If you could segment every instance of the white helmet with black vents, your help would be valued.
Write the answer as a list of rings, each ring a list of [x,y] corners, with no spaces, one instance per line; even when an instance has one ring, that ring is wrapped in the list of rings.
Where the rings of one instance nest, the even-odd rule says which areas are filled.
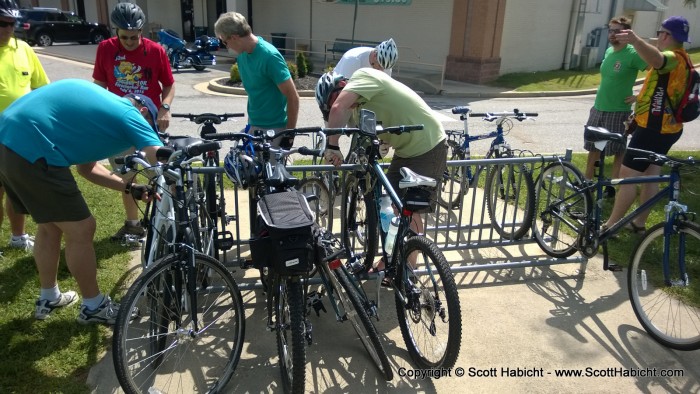
[[[381,67],[385,70],[393,68],[396,63],[398,59],[398,50],[393,38],[391,38],[385,41],[384,41],[377,45],[376,49],[377,53],[377,61]]]

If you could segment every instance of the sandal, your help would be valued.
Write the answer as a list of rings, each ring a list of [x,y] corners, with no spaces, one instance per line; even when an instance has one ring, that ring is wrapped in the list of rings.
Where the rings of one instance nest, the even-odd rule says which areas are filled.
[[[639,226],[637,225],[633,222],[629,222],[624,228],[629,231],[635,234],[642,234],[646,233],[646,229],[645,226]]]
[[[370,268],[367,271],[368,274],[377,273],[385,270],[385,265],[383,257],[372,265],[374,266]]]

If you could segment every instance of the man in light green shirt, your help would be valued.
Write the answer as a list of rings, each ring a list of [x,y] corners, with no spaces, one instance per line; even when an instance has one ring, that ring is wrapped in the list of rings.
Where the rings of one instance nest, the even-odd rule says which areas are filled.
[[[632,45],[620,43],[614,36],[621,31],[630,28],[630,21],[624,17],[616,17],[609,22],[608,38],[611,46],[606,50],[604,59],[600,67],[601,75],[601,82],[597,92],[594,105],[591,109],[587,126],[603,127],[609,131],[621,134],[625,132],[624,122],[631,115],[631,104],[635,102],[636,98],[633,94],[633,88],[638,72],[647,68],[647,64],[640,57]],[[618,178],[626,146],[622,144],[608,143],[605,149],[606,156],[615,155],[612,170],[612,178]],[[595,162],[600,160],[600,152],[590,142],[584,142],[584,148],[589,152],[585,176],[589,180],[594,177]]]
[[[431,109],[417,93],[402,83],[393,79],[382,71],[370,68],[361,68],[355,72],[349,80],[336,74],[328,73],[320,77],[316,92],[317,101],[328,122],[328,128],[345,127],[360,108],[373,111],[383,127],[423,124],[425,129],[396,135],[387,133],[382,135],[383,142],[394,148],[395,152],[386,175],[394,190],[399,192],[400,168],[407,167],[419,174],[433,178],[439,182],[442,178],[446,165],[447,148],[445,143],[446,135],[444,128]],[[343,157],[338,147],[339,136],[329,136],[325,157],[327,161],[337,166],[342,163]],[[425,231],[420,213],[414,213],[411,228],[419,234]],[[383,262],[378,262],[376,269],[383,269]],[[430,200],[435,201],[435,191]]]

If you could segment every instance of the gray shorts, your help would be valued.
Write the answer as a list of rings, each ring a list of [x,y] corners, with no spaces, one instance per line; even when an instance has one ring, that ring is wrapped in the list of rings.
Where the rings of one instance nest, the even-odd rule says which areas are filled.
[[[624,121],[626,121],[631,113],[631,111],[609,112],[600,111],[594,108],[591,108],[589,118],[586,124],[587,126],[602,127],[611,132],[619,134],[624,134],[625,130]],[[610,156],[623,153],[627,150],[625,145],[617,143],[608,142],[606,145],[605,152],[606,156]],[[588,151],[597,151],[592,143],[584,140],[584,149]]]
[[[43,158],[31,163],[3,145],[0,145],[0,180],[5,187],[7,194],[17,213],[29,214],[36,223],[67,222],[81,221],[91,216],[89,209],[80,191],[69,167],[49,166]]]
[[[442,141],[428,152],[413,158],[403,158],[396,156],[392,159],[386,175],[390,183],[400,198],[404,195],[399,186],[399,182],[402,178],[400,171],[400,167],[407,167],[421,175],[433,178],[438,181],[438,185],[431,195],[431,211],[435,211],[437,192],[440,188],[440,183],[443,177],[446,166],[447,145]]]

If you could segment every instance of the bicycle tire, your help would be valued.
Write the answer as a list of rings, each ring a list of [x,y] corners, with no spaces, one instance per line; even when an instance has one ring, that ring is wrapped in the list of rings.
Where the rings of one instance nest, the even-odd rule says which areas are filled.
[[[531,174],[525,165],[496,165],[491,168],[487,175],[484,193],[487,199],[487,210],[493,226],[495,230],[502,238],[516,240],[522,238],[529,230],[532,224],[535,205],[535,185]]]
[[[142,267],[145,269],[152,265],[157,261],[172,252],[171,246],[175,239],[174,212],[171,212],[172,217],[160,210],[161,204],[154,201],[152,206],[151,217],[149,221],[150,226],[147,230],[146,241],[142,244],[141,255]],[[162,215],[165,218],[170,218],[158,223],[155,220],[158,215]],[[167,220],[172,220],[169,224]]]
[[[700,349],[700,285],[697,280],[700,276],[700,225],[687,221],[678,221],[674,226],[674,232],[670,236],[670,244],[665,249],[664,227],[665,223],[660,223],[650,228],[644,238],[640,240],[632,256],[628,273],[628,293],[637,319],[650,336],[663,345],[678,350],[687,351]],[[663,264],[665,252],[670,254],[668,268],[671,284],[664,282]],[[683,277],[680,272],[681,250],[683,251],[687,277]]]
[[[543,251],[550,256],[557,258],[567,258],[576,252],[584,226],[593,208],[592,198],[589,191],[579,191],[584,182],[584,178],[580,171],[569,162],[555,162],[546,166],[540,173],[537,184],[534,215],[532,229],[535,240]]]
[[[385,350],[382,344],[375,326],[371,320],[360,295],[343,268],[332,270],[338,284],[331,282],[337,289],[336,293],[342,304],[347,316],[348,321],[350,321],[360,340],[377,367],[379,371],[384,377],[387,382],[393,380],[393,371]]]
[[[275,299],[274,306],[276,321],[276,333],[279,362],[282,378],[282,385],[285,393],[303,393],[305,389],[306,357],[305,332],[305,303],[303,299],[303,291],[301,281],[289,278],[283,281],[275,291]]]
[[[437,201],[439,205],[448,210],[458,208],[468,192],[471,178],[468,171],[464,171],[474,166],[447,166],[444,172],[442,181],[440,185],[441,189],[437,196]],[[465,155],[460,146],[454,141],[448,141],[448,161],[465,160]],[[474,168],[471,174],[475,174],[476,168]]]
[[[413,236],[406,241],[398,258],[402,259],[397,272],[395,301],[400,329],[410,356],[419,368],[450,368],[454,366],[460,351],[462,323],[459,296],[454,278],[443,254],[432,241],[423,236]],[[406,271],[410,263],[402,256],[408,256],[417,251],[416,268]],[[406,278],[414,278],[415,286],[407,287]],[[430,342],[422,346],[421,339]],[[409,303],[404,303],[403,298],[407,299]]]
[[[124,297],[114,329],[113,340],[113,360],[120,385],[128,393],[147,393],[151,387],[162,392],[193,391],[214,392],[221,391],[231,378],[241,355],[245,330],[243,302],[238,286],[228,270],[219,261],[198,252],[195,256],[195,271],[199,274],[206,272],[211,286],[205,287],[197,286],[197,314],[199,321],[199,332],[193,328],[191,305],[186,288],[187,265],[178,255],[172,254],[160,260],[135,281]],[[165,334],[166,340],[152,338],[152,334]],[[166,322],[166,330],[154,328]],[[186,387],[174,387],[181,382],[188,382]],[[200,285],[204,280],[198,277],[195,282]]]
[[[328,188],[322,179],[314,176],[303,179],[299,184],[297,189],[306,195],[311,194],[317,196],[317,198],[309,202],[310,209],[315,215],[316,223],[321,227],[332,233],[333,221],[332,213],[333,209],[333,205]]]
[[[343,186],[341,197],[341,232],[343,243],[353,250],[357,256],[364,257],[363,265],[368,268],[372,266],[374,257],[377,251],[378,245],[378,223],[376,203],[372,194],[373,188],[366,192],[363,179],[359,179],[353,175],[348,175]]]

